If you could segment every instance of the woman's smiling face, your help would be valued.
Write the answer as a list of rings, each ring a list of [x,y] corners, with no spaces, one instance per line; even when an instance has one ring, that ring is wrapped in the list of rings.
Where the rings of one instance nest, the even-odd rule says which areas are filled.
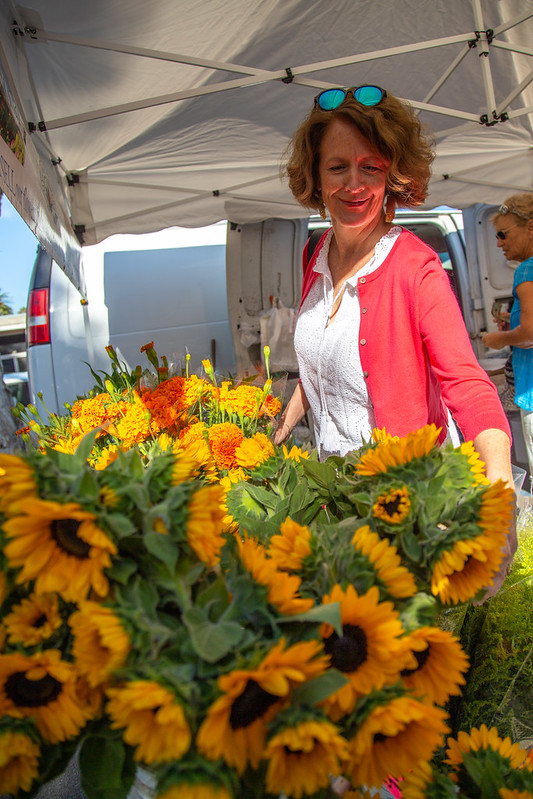
[[[333,223],[351,227],[372,227],[381,218],[385,195],[387,173],[390,162],[379,153],[351,122],[337,117],[329,126],[323,136],[320,149],[319,168],[319,185],[323,200],[331,216]]]

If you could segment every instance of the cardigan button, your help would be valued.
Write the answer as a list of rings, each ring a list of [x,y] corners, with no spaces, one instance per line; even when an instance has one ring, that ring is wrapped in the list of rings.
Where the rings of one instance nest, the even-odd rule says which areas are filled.
[[[366,313],[368,309],[365,307],[366,308],[362,308],[362,313],[364,314]]]
[[[366,283],[366,279],[367,278],[363,277],[361,279],[360,277],[359,283],[363,284]]]
[[[367,344],[366,343],[366,338],[365,340],[364,338],[360,340],[360,344],[363,345]]]
[[[366,378],[368,378],[369,374],[369,372],[365,370],[363,373],[363,376]]]

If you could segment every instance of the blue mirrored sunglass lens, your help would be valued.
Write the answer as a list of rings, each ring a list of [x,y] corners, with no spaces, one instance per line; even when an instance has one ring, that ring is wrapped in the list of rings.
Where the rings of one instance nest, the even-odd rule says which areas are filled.
[[[358,102],[366,106],[372,106],[377,104],[383,99],[383,91],[377,87],[371,86],[364,86],[355,90],[354,95]]]
[[[320,95],[318,101],[319,106],[324,110],[333,110],[341,105],[345,98],[345,91],[338,89],[330,89],[332,90],[327,90]]]

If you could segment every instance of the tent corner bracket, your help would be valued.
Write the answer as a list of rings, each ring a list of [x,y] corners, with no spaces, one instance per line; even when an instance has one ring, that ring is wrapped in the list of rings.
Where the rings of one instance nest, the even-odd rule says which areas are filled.
[[[294,80],[294,75],[291,68],[287,67],[286,69],[285,67],[286,77],[280,79],[283,83],[288,84],[292,83]]]

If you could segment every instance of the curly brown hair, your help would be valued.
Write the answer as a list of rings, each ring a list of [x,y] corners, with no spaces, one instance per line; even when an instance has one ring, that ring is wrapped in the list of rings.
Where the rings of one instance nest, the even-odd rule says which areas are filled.
[[[364,106],[349,97],[334,111],[325,111],[317,107],[312,110],[296,131],[288,147],[284,172],[288,176],[290,188],[296,200],[305,207],[320,210],[323,204],[318,186],[318,173],[321,142],[326,130],[335,119],[344,119],[352,123],[383,157],[390,161],[386,183],[386,191],[397,207],[415,207],[421,205],[425,200],[431,175],[431,164],[435,156],[433,141],[428,133],[424,131],[419,119],[410,105],[387,93],[377,106]]]

